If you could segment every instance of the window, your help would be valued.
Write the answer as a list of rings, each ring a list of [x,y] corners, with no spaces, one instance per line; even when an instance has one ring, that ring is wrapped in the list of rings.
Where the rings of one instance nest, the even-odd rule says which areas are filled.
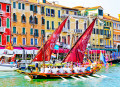
[[[58,10],[58,18],[60,18],[60,10]]]
[[[100,35],[104,35],[104,30],[100,30]]]
[[[77,12],[75,10],[74,15],[77,15]]]
[[[10,28],[10,21],[8,17],[7,20],[7,28]]]
[[[27,39],[23,38],[23,45],[26,45],[26,40]]]
[[[37,6],[34,6],[34,13],[37,13]]]
[[[59,21],[58,23],[58,27],[59,27],[61,23]]]
[[[0,17],[0,27],[2,27],[2,21]]]
[[[33,45],[33,38],[31,38],[31,45]]]
[[[0,11],[1,9],[1,3],[0,5]]]
[[[13,27],[13,33],[16,33],[16,27]]]
[[[30,5],[30,11],[33,11],[34,5]]]
[[[70,20],[67,21],[68,29],[70,29]]]
[[[109,22],[107,22],[107,26],[109,26]]]
[[[6,12],[10,12],[10,6],[7,5],[6,8]]]
[[[100,43],[103,43],[103,39],[100,39]]]
[[[13,15],[13,22],[17,22],[17,16],[14,12]]]
[[[93,34],[95,34],[95,28],[93,28]]]
[[[96,18],[96,25],[98,25],[98,20]]]
[[[41,7],[41,14],[44,14],[44,7]]]
[[[46,16],[50,16],[50,9],[46,8]]]
[[[104,26],[106,26],[106,21],[104,21]]]
[[[22,28],[22,34],[27,34],[25,32],[25,28]]]
[[[103,10],[100,10],[99,8],[98,12],[100,16],[103,16]]]
[[[7,42],[10,42],[10,37],[11,36],[7,35]]]
[[[29,18],[29,21],[31,24],[34,23],[33,18],[31,15]]]
[[[52,30],[54,30],[54,21],[52,21]]]
[[[104,30],[104,35],[106,35],[106,30]]]
[[[43,3],[46,3],[46,0],[43,0]]]
[[[38,37],[39,36],[38,31],[38,29],[34,29],[36,30],[34,31],[35,37]]]
[[[24,14],[21,16],[21,21],[22,23],[26,23],[26,18]]]
[[[78,29],[78,19],[76,22],[76,29]]]
[[[88,29],[87,28],[87,24],[85,22],[84,24],[84,30]]]
[[[0,34],[0,43],[2,43],[2,36]]]
[[[16,37],[13,37],[13,44],[16,44]]]
[[[109,45],[109,40],[107,40],[107,45]]]
[[[13,8],[16,8],[16,2],[13,2]]]
[[[33,28],[31,28],[30,31],[30,35],[33,35]]]
[[[22,4],[22,10],[25,10],[25,4]]]
[[[51,17],[55,17],[55,10],[53,9],[51,9]]]
[[[45,37],[44,39],[45,35],[45,30],[41,30],[41,31],[42,43],[46,42],[45,41]]]
[[[18,9],[21,9],[21,3],[18,3]]]
[[[47,29],[51,29],[49,27],[49,21],[47,21]]]
[[[35,45],[39,44],[38,43],[37,39],[35,39]]]
[[[42,25],[46,24],[45,23],[45,20],[43,16],[41,19],[42,19]]]
[[[111,21],[110,23],[110,27],[112,27]]]
[[[34,20],[35,24],[38,24],[38,19],[35,15]]]
[[[99,34],[99,29],[96,29],[96,34]]]
[[[66,10],[66,14],[69,14],[69,10]]]

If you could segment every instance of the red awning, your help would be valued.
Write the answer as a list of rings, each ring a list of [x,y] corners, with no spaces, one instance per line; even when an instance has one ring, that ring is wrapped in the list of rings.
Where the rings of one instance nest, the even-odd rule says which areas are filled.
[[[15,49],[22,50],[22,48],[20,47],[13,47],[13,51]]]
[[[5,49],[5,47],[0,47],[0,49]]]
[[[55,50],[54,48],[53,53],[68,53],[69,51],[69,49],[67,49],[59,48],[59,50]]]
[[[38,48],[36,47],[22,47],[26,50],[38,50]]]
[[[89,54],[92,54],[90,53],[94,54],[95,53],[100,54],[100,51],[103,53],[107,52],[104,50],[89,50]]]

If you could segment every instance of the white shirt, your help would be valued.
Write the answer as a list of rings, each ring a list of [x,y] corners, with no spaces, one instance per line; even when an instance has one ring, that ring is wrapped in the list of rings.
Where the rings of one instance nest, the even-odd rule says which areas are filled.
[[[71,73],[71,68],[67,68],[67,73]]]
[[[40,72],[43,73],[44,73],[44,67],[43,69],[42,67]]]
[[[81,68],[82,72],[84,72],[86,68],[84,67]]]
[[[63,68],[61,68],[59,69],[60,73],[64,73]]]
[[[64,74],[66,70],[67,72],[67,68],[63,67],[65,68],[63,68]]]
[[[52,68],[52,73],[57,73],[56,69],[57,70],[56,68]]]
[[[75,73],[78,73],[78,67],[74,67],[73,70],[74,68]]]
[[[49,73],[49,68],[45,68],[45,73]]]

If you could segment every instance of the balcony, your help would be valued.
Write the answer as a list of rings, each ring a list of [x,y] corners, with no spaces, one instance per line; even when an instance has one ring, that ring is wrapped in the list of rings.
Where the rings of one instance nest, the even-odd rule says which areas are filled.
[[[62,32],[68,32],[68,28],[63,28]]]
[[[113,48],[113,46],[111,45],[105,45],[105,48]]]
[[[76,15],[64,14],[60,16],[62,17],[60,18],[65,18],[69,16],[73,18],[75,18],[82,19],[80,18],[84,19],[88,19],[87,18],[86,16]]]
[[[5,31],[5,27],[0,27],[0,32],[4,33]]]
[[[111,35],[109,34],[105,35],[104,36],[105,39],[110,39],[111,37]]]
[[[77,33],[81,33],[82,34],[83,33],[82,29],[74,29],[74,32]]]

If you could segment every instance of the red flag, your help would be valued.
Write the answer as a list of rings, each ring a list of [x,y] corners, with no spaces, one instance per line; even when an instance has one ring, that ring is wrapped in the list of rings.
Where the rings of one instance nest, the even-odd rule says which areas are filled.
[[[83,59],[87,45],[92,32],[94,25],[96,19],[95,19],[86,30],[82,35],[77,41],[70,51],[69,52],[68,54],[63,61],[64,62],[79,62],[83,63]]]
[[[43,61],[43,57],[44,55],[44,60],[47,61],[49,61],[51,57],[52,52],[54,48],[56,41],[57,43],[57,39],[58,39],[61,32],[63,28],[63,27],[65,24],[67,20],[67,17],[61,24],[53,33],[51,36],[45,43],[41,48],[38,53],[33,60],[34,61]]]

